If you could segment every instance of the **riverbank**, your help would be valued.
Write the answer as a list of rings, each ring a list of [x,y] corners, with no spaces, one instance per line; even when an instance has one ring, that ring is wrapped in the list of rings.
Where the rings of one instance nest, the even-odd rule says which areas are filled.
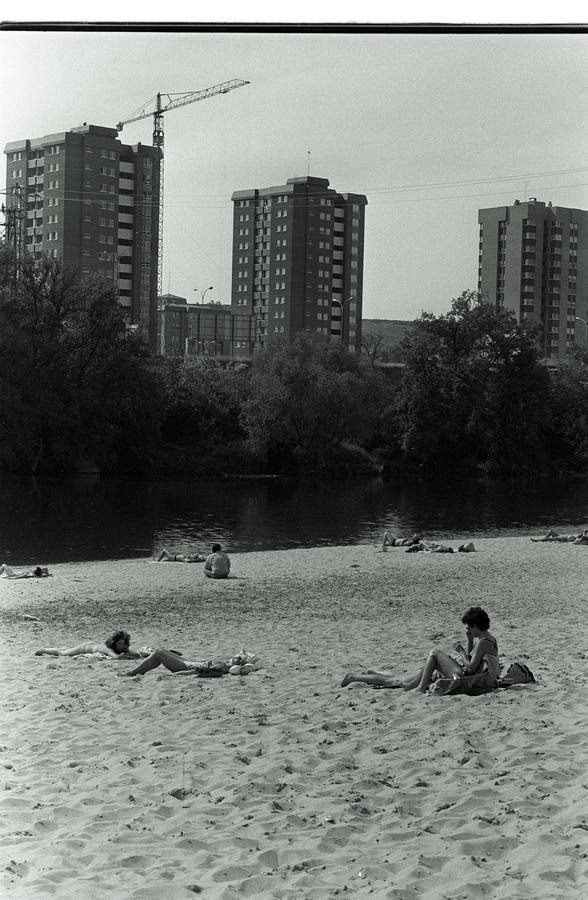
[[[360,546],[233,555],[233,577],[224,583],[205,580],[201,566],[129,560],[51,565],[52,579],[0,582],[0,618],[4,627],[3,688],[0,893],[12,897],[94,898],[103,896],[175,900],[198,892],[208,898],[371,896],[401,900],[484,897],[585,898],[588,887],[586,658],[582,641],[588,548],[564,544],[533,544],[526,537],[476,540],[477,553],[432,555]],[[480,603],[489,611],[503,661],[524,660],[537,675],[538,685],[476,698],[437,698],[361,686],[339,687],[343,672],[368,665],[391,667],[400,677],[412,673],[434,644],[448,649],[461,634],[460,615],[466,606]],[[132,633],[133,646],[167,646],[198,659],[248,649],[260,655],[264,667],[246,678],[198,679],[152,672],[142,678],[117,678],[132,662],[34,657],[35,649],[103,637],[121,626]]]

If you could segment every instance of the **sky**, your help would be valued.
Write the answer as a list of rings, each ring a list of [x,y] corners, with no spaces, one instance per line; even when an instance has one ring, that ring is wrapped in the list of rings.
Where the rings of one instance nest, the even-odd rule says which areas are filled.
[[[309,174],[328,179],[335,190],[367,195],[363,298],[363,318],[412,319],[424,312],[446,313],[454,296],[477,286],[478,210],[532,197],[558,205],[588,209],[588,158],[586,154],[588,99],[588,33],[458,34],[295,33],[242,31],[238,33],[34,32],[0,30],[2,118],[2,143],[64,131],[83,122],[113,127],[143,105],[152,109],[156,93],[196,91],[236,77],[251,82],[243,88],[171,111],[165,117],[165,186],[163,288],[194,301],[211,284],[207,299],[230,303],[233,191],[284,184],[288,178]],[[152,117],[125,127],[120,136],[123,143],[151,143]],[[5,188],[5,164],[1,165],[0,190]]]

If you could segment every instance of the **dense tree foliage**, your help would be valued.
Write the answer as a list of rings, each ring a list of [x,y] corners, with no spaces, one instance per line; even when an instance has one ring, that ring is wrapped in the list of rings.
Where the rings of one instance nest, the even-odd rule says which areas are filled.
[[[353,355],[341,343],[303,333],[290,343],[276,343],[247,362],[210,360],[206,358],[153,358],[141,339],[127,329],[111,285],[97,278],[81,279],[51,261],[24,261],[17,271],[12,256],[0,250],[0,472],[72,472],[82,459],[93,459],[101,471],[164,474],[278,473],[345,477],[391,470],[429,475],[443,470],[459,474],[523,475],[550,472],[585,473],[588,462],[588,354],[583,350],[551,374],[538,358],[534,328],[468,292],[455,300],[446,316],[422,315],[403,341],[405,368],[399,384],[371,353]]]
[[[301,334],[291,343],[276,344],[255,358],[250,378],[248,395],[242,408],[241,421],[254,452],[264,458],[279,470],[306,472],[335,472],[347,466],[356,469],[365,469],[366,458],[357,448],[366,444],[375,428],[385,386],[382,375],[347,351],[341,343],[334,343],[306,334]]]
[[[143,363],[141,343],[126,330],[121,310],[110,284],[97,278],[81,280],[74,274],[63,271],[57,262],[25,260],[17,274],[5,252],[1,270],[5,277],[0,288],[0,466],[13,470],[70,470],[81,457],[92,457],[105,469],[127,454],[132,464],[145,459],[158,433],[155,380]]]
[[[498,474],[532,472],[542,465],[541,432],[548,412],[549,374],[539,360],[535,327],[525,322],[517,323],[512,313],[484,302],[476,293],[466,292],[453,301],[449,314],[437,317],[425,312],[417,322],[415,331],[402,342],[407,363],[398,399],[398,424],[404,457],[418,467],[454,468]]]

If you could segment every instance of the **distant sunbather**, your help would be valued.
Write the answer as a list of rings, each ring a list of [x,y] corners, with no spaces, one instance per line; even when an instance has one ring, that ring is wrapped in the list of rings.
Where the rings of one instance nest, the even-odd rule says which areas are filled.
[[[383,540],[382,549],[385,549],[389,546],[393,547],[410,546],[417,543],[421,540],[421,536],[415,533],[411,538],[401,538],[390,535],[388,531],[385,531]]]
[[[21,570],[16,570],[6,564],[2,564],[0,567],[0,577],[12,579],[49,577],[51,573],[47,567],[37,566],[31,569]]]
[[[553,542],[588,543],[588,529],[585,529],[577,534],[558,534],[554,529],[549,529],[546,534],[542,537],[537,538],[531,537],[531,541],[536,542]]]
[[[460,656],[460,662],[439,649],[432,650],[424,667],[412,678],[405,682],[399,681],[390,673],[368,670],[367,674],[347,673],[341,683],[342,688],[355,681],[382,688],[402,688],[407,691],[417,689],[423,693],[427,692],[435,674],[438,673],[446,679],[462,678],[467,684],[467,692],[483,693],[497,688],[500,669],[497,640],[488,631],[490,620],[486,612],[480,607],[472,607],[465,612],[461,620],[466,626],[467,650],[459,643],[453,646]],[[450,687],[446,681],[444,687]]]
[[[163,548],[157,558],[157,562],[173,562],[196,563],[205,562],[206,558],[207,557],[196,553],[194,554],[173,554]]]
[[[95,653],[104,655],[114,659],[135,659],[140,658],[140,654],[130,650],[130,635],[125,631],[121,630],[116,632],[103,642],[97,642],[89,641],[71,648],[47,648],[36,651],[36,655],[65,656],[72,657],[85,654],[91,654]]]
[[[456,552],[452,547],[439,543],[422,540],[406,548],[406,552],[412,553],[416,552],[439,553],[452,553]],[[457,552],[475,552],[475,547],[472,541],[459,546]]]

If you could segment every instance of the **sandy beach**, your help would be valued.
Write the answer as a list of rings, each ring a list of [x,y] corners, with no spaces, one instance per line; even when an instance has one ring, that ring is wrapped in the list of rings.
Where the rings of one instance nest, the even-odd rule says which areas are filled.
[[[0,828],[0,895],[4,897],[115,898],[307,898],[372,896],[397,900],[471,900],[475,898],[586,898],[588,894],[588,672],[584,637],[588,547],[532,543],[526,537],[476,540],[477,553],[437,555],[355,546],[232,555],[232,577],[224,582],[204,579],[202,566],[137,560],[50,565],[51,579],[0,580],[0,614],[3,627]],[[438,697],[358,685],[339,687],[345,671],[385,666],[401,677],[415,673],[433,645],[448,650],[462,636],[461,613],[475,603],[488,609],[503,664],[519,659],[531,667],[539,683],[479,697]],[[132,632],[132,647],[173,647],[189,658],[228,656],[244,647],[260,655],[262,668],[246,677],[203,679],[154,671],[142,677],[118,678],[133,662],[35,657],[35,649],[103,638],[120,627]]]

